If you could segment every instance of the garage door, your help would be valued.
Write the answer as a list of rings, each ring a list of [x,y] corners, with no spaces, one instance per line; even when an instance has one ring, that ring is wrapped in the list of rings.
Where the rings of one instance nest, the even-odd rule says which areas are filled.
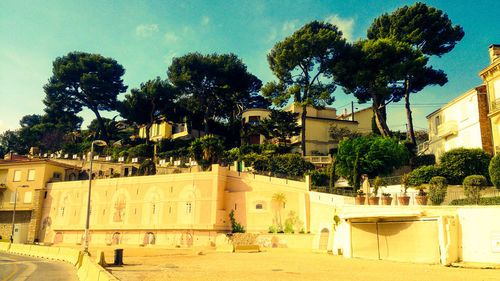
[[[352,223],[352,248],[353,257],[388,260],[431,263],[440,263],[440,257],[438,227],[437,220],[411,220],[407,221],[389,221],[373,223],[374,222],[358,222]]]

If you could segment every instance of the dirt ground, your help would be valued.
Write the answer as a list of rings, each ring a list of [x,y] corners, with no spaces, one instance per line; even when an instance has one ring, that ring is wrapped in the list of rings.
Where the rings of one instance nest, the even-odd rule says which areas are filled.
[[[229,253],[209,251],[163,250],[147,250],[137,251],[125,249],[124,258],[125,266],[107,268],[117,277],[123,281],[156,280],[281,280],[437,280],[500,280],[500,270],[490,269],[466,269],[424,264],[360,259],[349,259],[324,253],[316,253],[309,251],[304,251],[285,249],[274,249],[258,253]],[[106,260],[112,263],[112,252],[105,251]]]

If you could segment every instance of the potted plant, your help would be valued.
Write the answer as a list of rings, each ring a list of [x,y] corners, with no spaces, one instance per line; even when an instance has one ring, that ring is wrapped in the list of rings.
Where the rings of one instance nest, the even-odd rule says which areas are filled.
[[[382,193],[382,205],[391,205],[392,201],[391,193]]]
[[[358,189],[357,194],[357,196],[355,198],[356,205],[364,205],[365,200],[365,196],[364,192],[360,189]]]
[[[380,187],[384,185],[384,183],[383,179],[378,176],[374,179],[373,184],[373,191],[369,199],[369,200],[370,205],[378,205],[379,203],[378,191],[380,188]]]
[[[410,197],[408,195],[407,197],[408,181],[408,175],[410,174],[404,174],[401,179],[402,195],[398,197],[399,205],[409,205],[409,201]]]
[[[424,190],[424,187],[421,185],[416,188],[419,190],[417,196],[415,196],[416,201],[418,205],[427,205],[427,203],[428,199],[427,194]]]

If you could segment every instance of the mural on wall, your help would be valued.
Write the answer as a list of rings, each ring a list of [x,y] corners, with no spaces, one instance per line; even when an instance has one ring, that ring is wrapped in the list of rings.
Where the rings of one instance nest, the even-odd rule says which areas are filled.
[[[51,217],[45,217],[42,221],[41,231],[40,236],[40,241],[48,242],[52,241],[53,232],[51,227],[52,223],[52,221]]]
[[[154,245],[156,242],[155,234],[152,232],[147,232],[144,237],[143,242],[144,245]]]
[[[122,222],[124,221],[126,205],[126,196],[122,193],[118,194],[118,195],[113,207],[113,222]]]
[[[265,236],[260,236],[256,239],[256,243],[261,247],[264,248],[288,248],[287,242],[283,237],[281,238],[277,236],[271,236],[273,237]]]

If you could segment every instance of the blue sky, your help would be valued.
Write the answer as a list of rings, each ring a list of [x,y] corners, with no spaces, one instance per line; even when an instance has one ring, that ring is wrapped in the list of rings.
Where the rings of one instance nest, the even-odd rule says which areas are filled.
[[[53,59],[73,51],[82,51],[101,54],[115,59],[125,67],[124,83],[131,89],[139,87],[140,83],[156,77],[166,78],[166,71],[171,62],[172,57],[181,56],[190,52],[213,53],[235,53],[241,58],[251,72],[265,83],[274,79],[266,60],[266,55],[275,43],[290,35],[304,24],[312,20],[326,20],[339,26],[349,41],[365,38],[367,29],[376,17],[386,12],[390,13],[399,7],[415,3],[406,1],[299,1],[104,1],[43,1],[1,0],[0,5],[0,119],[0,131],[18,128],[20,118],[26,114],[43,114],[43,86],[51,75]],[[449,83],[442,87],[429,87],[412,97],[416,129],[427,128],[425,116],[457,96],[482,83],[477,73],[489,64],[488,45],[500,43],[500,1],[469,1],[457,0],[453,1],[425,1],[429,5],[434,6],[446,12],[454,24],[459,24],[464,28],[465,36],[452,52],[440,58],[432,59],[432,64],[448,73]],[[404,130],[406,115],[401,104],[389,105],[388,123],[392,130]],[[354,99],[337,89],[335,106],[340,113]],[[85,126],[95,117],[86,109],[80,115],[85,118]],[[108,117],[116,116],[116,111],[102,114]],[[369,105],[355,105],[362,109]]]

